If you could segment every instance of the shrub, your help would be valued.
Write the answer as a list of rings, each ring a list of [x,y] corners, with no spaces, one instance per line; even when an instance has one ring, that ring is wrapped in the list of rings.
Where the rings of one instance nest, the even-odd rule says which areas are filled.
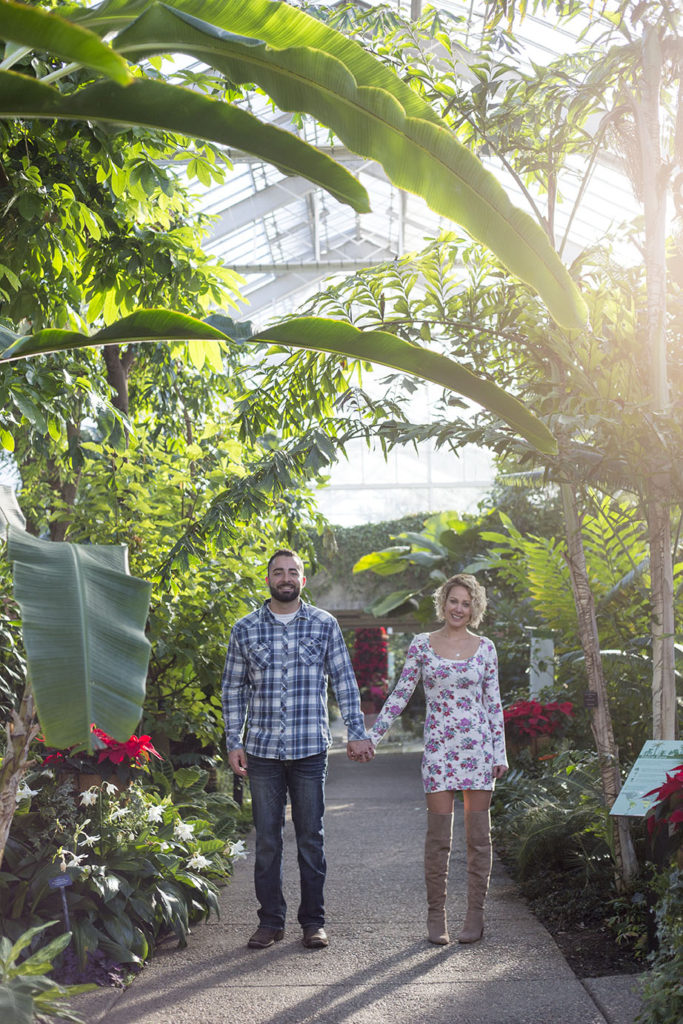
[[[49,922],[28,930],[21,935],[13,945],[7,937],[0,938],[0,1013],[3,1024],[32,1024],[36,1020],[43,1020],[48,1016],[57,1017],[61,1020],[82,1024],[81,1018],[72,1013],[65,1001],[69,996],[92,989],[91,984],[65,988],[46,976],[52,971],[52,961],[70,942],[70,932],[60,936],[36,952],[19,960],[23,952],[33,944],[39,934],[57,922]]]
[[[8,844],[0,890],[1,930],[12,939],[29,923],[40,926],[63,917],[62,896],[49,883],[59,875],[69,879],[64,891],[73,947],[82,971],[96,966],[102,974],[102,956],[133,971],[150,956],[158,939],[170,932],[184,946],[191,923],[218,911],[217,886],[229,880],[233,859],[243,853],[238,837],[239,812],[228,798],[204,791],[210,774],[197,767],[174,770],[166,761],[162,769],[142,782],[136,781],[123,791],[108,781],[79,794],[70,778],[55,779],[50,771],[34,772],[25,791],[25,804],[16,816]]]
[[[673,868],[664,877],[666,889],[656,908],[656,916],[658,949],[650,955],[651,969],[647,976],[643,991],[643,1009],[637,1019],[637,1024],[678,1024],[683,1018],[683,920],[683,869]]]

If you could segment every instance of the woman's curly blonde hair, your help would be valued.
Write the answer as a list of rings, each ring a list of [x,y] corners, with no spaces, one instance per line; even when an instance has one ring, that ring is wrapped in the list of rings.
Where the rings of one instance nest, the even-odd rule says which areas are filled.
[[[445,617],[445,607],[450,591],[457,586],[461,586],[467,590],[471,599],[471,616],[469,625],[476,628],[480,623],[486,610],[487,605],[486,590],[472,574],[460,573],[449,578],[438,588],[433,597],[436,614],[439,621],[443,621]]]

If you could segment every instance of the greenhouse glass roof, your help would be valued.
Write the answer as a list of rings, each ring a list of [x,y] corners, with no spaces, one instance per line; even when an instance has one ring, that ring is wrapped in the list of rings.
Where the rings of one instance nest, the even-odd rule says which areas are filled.
[[[235,167],[223,184],[205,190],[200,197],[201,208],[217,218],[204,247],[245,276],[244,302],[238,315],[260,329],[273,319],[295,311],[327,281],[423,247],[425,238],[455,227],[432,213],[422,199],[391,186],[379,164],[362,159],[332,141],[326,130],[306,119],[302,127],[294,128],[290,116],[273,108],[266,99],[252,93],[247,101],[252,112],[285,129],[295,131],[348,167],[360,180],[370,194],[371,212],[360,216],[303,178],[290,177],[246,154],[230,150],[227,154]],[[482,451],[461,452],[461,458],[425,447],[417,451],[394,452],[388,464],[360,444],[348,451],[349,461],[334,468],[330,487],[320,494],[320,509],[337,523],[384,519],[429,508],[472,508],[491,484],[493,473],[490,457]],[[603,238],[636,212],[631,186],[607,152],[597,161],[578,213],[570,227],[562,258],[568,263],[584,246]],[[547,19],[528,15],[516,36],[523,39],[525,59],[542,65],[576,46],[576,37],[565,28],[554,27]],[[478,11],[486,6],[467,0],[442,0],[436,7],[471,18],[472,38],[476,38]],[[578,164],[575,181],[564,181],[564,201],[555,214],[559,236],[563,235],[580,180]],[[489,165],[519,207],[526,203],[501,165],[493,161]],[[398,1],[391,6],[410,16],[411,3]],[[428,392],[423,392],[423,409],[429,408]],[[422,6],[413,0],[413,11]]]

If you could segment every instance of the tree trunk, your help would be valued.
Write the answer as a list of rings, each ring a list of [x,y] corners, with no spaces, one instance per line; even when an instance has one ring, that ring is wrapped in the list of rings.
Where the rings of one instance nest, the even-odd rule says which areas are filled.
[[[671,546],[671,529],[669,509],[667,504],[654,498],[647,506],[650,554],[652,654],[653,666],[652,689],[652,733],[654,739],[673,740],[677,738],[677,719],[674,640],[675,636],[673,565]]]
[[[12,721],[6,726],[7,742],[6,750],[0,768],[0,868],[2,864],[7,840],[16,808],[16,794],[28,763],[28,755],[31,743],[39,731],[30,681],[27,680],[19,712],[12,711]]]
[[[638,134],[645,229],[645,260],[647,291],[647,336],[651,383],[652,408],[655,414],[668,411],[670,403],[666,343],[666,291],[667,279],[666,256],[666,209],[670,167],[663,162],[661,150],[660,100],[662,59],[660,40],[656,28],[647,28],[643,38],[642,67],[643,69],[641,98],[630,98]],[[652,642],[653,675],[652,687],[653,739],[675,739],[677,734],[674,629],[674,592],[670,518],[667,496],[670,485],[670,472],[667,455],[663,450],[659,460],[656,452],[650,469],[647,512],[650,550]]]
[[[587,570],[579,517],[575,497],[569,483],[561,486],[571,582],[578,619],[579,632],[590,690],[597,694],[597,704],[593,709],[592,728],[597,750],[604,798],[607,809],[611,808],[621,788],[621,779],[617,747],[615,742],[602,664],[594,601]],[[627,817],[614,816],[615,827],[613,836],[614,856],[617,868],[618,883],[628,886],[636,876],[638,868]]]
[[[121,348],[117,345],[104,346],[102,350],[107,372],[107,380],[115,393],[111,403],[126,416],[129,410],[129,401],[128,380],[131,366],[135,358],[135,349],[130,345],[121,355]]]

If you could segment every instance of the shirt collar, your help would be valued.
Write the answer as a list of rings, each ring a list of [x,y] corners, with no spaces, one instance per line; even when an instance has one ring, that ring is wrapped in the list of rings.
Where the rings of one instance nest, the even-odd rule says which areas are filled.
[[[262,605],[260,609],[261,618],[272,622],[277,621],[269,606],[269,598]],[[301,616],[305,618],[310,618],[310,606],[306,601],[301,600],[295,617]]]

